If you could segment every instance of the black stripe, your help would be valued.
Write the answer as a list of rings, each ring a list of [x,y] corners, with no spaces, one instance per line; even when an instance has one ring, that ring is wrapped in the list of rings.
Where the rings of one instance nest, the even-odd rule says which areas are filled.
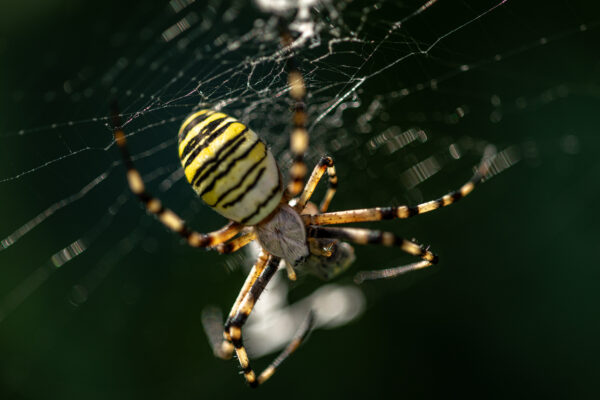
[[[321,233],[319,228],[316,226],[309,225],[307,228],[307,237],[315,238],[319,238],[320,233]]]
[[[406,241],[404,238],[397,236],[395,236],[393,245],[398,247],[402,247]]]
[[[188,141],[180,157],[181,160],[184,160],[188,153],[189,154],[192,150],[192,149],[196,147],[203,137],[200,132],[198,133]]]
[[[306,110],[306,108],[304,102],[301,100],[300,100],[296,102],[294,106],[294,111],[297,112],[305,112]]]
[[[193,129],[196,125],[200,123],[206,119],[210,116],[214,114],[214,111],[209,111],[204,114],[199,115],[189,122],[184,129],[180,132],[178,137],[179,143],[186,137],[189,131]]]
[[[293,72],[299,72],[298,68],[297,67],[298,64],[295,58],[296,57],[289,57],[287,61],[288,74],[292,73]]]
[[[121,152],[122,158],[123,160],[127,171],[134,170],[136,169],[131,158],[127,145],[126,137],[125,136],[125,135],[123,131],[123,139],[121,142],[117,141],[116,142]]]
[[[327,238],[331,239],[334,238],[346,240],[352,240],[348,233],[338,229],[334,228],[329,228],[317,226],[309,226],[307,233],[307,237],[320,238]]]
[[[333,161],[331,157],[325,156],[321,158],[318,165],[322,167],[325,166],[330,167],[333,165]]]
[[[451,198],[455,201],[457,201],[461,199],[463,197],[460,191],[456,191],[451,194]]]
[[[318,238],[340,238],[340,234],[339,236],[336,231],[328,232],[327,228],[316,226],[310,225],[307,230],[307,237]]]
[[[211,208],[215,206],[221,201],[230,193],[237,188],[240,187],[253,171],[264,161],[267,156],[267,150],[265,153],[255,164],[250,167],[238,182],[229,189],[220,195],[214,205],[211,205]],[[231,206],[247,193],[252,187],[256,185],[258,179],[262,174],[266,168],[263,168],[253,183],[246,188],[242,192],[237,198],[223,205],[224,208]]]
[[[367,243],[370,244],[378,244],[382,243],[383,239],[383,233],[380,231],[369,231],[367,234]]]
[[[279,191],[281,188],[281,181],[279,181],[277,185],[274,188],[266,199],[262,203],[258,205],[257,209],[249,215],[242,219],[242,220],[239,222],[243,224],[252,218],[259,213],[260,209],[266,205]]]
[[[137,195],[137,196],[141,202],[145,205],[149,204],[148,203],[152,198],[152,197],[148,192],[144,191],[138,194]]]
[[[184,224],[181,231],[177,232],[184,238],[188,240],[191,235],[191,232]]]
[[[213,133],[211,132],[229,116],[223,116],[225,117],[215,119],[209,123],[199,132],[192,138],[188,142],[183,150],[180,158],[183,160],[196,146],[199,143],[204,139],[207,139],[205,135],[208,133]]]
[[[227,254],[232,252],[233,248],[233,244],[229,243],[221,243],[220,246],[219,251],[223,254]]]
[[[250,296],[257,301],[268,283],[278,269],[280,258],[271,256],[271,259],[261,274],[250,288],[246,296]],[[241,328],[245,323],[249,315],[247,315],[238,310],[237,314],[229,321],[229,326]],[[235,347],[236,345],[236,340],[232,340]],[[241,338],[237,340],[241,343]]]
[[[407,207],[407,211],[408,217],[410,217],[418,215],[419,213],[418,207]]]
[[[183,161],[188,154],[198,145],[202,139],[202,135],[201,134],[197,134],[197,135],[190,139],[181,153],[181,155],[179,158]]]
[[[216,182],[224,176],[228,174],[237,162],[247,157],[250,152],[259,144],[257,143],[262,143],[260,139],[259,139],[251,145],[245,152],[236,158],[232,160],[225,170],[215,176],[213,180],[208,185],[199,195],[201,196],[208,192],[212,190],[216,184]],[[267,151],[265,145],[265,152]]]
[[[396,217],[397,213],[397,209],[394,207],[383,207],[385,208],[381,208],[380,212],[381,214],[381,218],[385,220],[388,219],[392,219]]]
[[[261,168],[256,177],[254,181],[239,195],[236,198],[225,204],[221,207],[225,208],[229,207],[242,200],[258,183],[258,182],[266,170],[266,167],[262,167],[264,168]]]
[[[215,155],[215,156],[205,161],[205,162],[201,167],[197,169],[191,181],[192,186],[197,186],[206,171],[206,177],[215,170],[218,166],[220,161],[225,159],[231,154],[237,150],[240,146],[246,142],[246,137],[243,131],[240,135],[229,141],[224,144]],[[234,146],[230,150],[224,153],[230,146]],[[207,167],[212,166],[209,168]]]
[[[183,150],[180,158],[183,160],[194,150],[194,156],[189,158],[186,161],[186,167],[190,163],[201,150],[205,148],[217,137],[221,134],[224,128],[226,128],[236,121],[231,121],[218,130],[215,130],[217,126],[223,123],[223,121],[230,117],[227,116],[217,119],[207,124],[196,136],[191,139]],[[200,143],[200,149],[196,146]]]
[[[193,149],[189,156],[185,162],[184,167],[185,168],[190,165],[193,161],[202,150],[207,147],[218,137],[231,125],[238,121],[231,121],[227,123],[218,129],[214,129],[226,118],[220,120],[216,120],[208,124],[206,128],[196,137],[203,136],[207,134],[209,135],[204,137],[206,138],[201,143],[201,144],[194,148],[191,145],[188,150],[188,146],[184,149],[181,156],[181,160],[185,159],[188,153]],[[220,122],[213,126],[211,125],[216,122]]]

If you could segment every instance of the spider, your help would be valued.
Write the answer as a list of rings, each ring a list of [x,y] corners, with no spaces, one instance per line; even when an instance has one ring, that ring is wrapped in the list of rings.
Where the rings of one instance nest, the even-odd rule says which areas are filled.
[[[336,277],[350,265],[354,258],[352,248],[344,242],[393,246],[422,260],[401,267],[360,273],[355,281],[386,278],[436,264],[439,258],[427,248],[389,232],[365,229],[324,227],[328,225],[408,218],[450,205],[469,194],[484,177],[490,166],[485,157],[470,180],[458,189],[438,199],[413,206],[380,207],[331,212],[327,211],[336,191],[338,181],[332,157],[322,156],[304,186],[307,170],[304,157],[309,141],[306,125],[306,87],[293,55],[291,33],[285,28],[280,28],[281,47],[290,54],[287,60],[287,82],[290,96],[294,104],[290,145],[293,161],[289,171],[290,181],[284,186],[279,168],[272,153],[256,133],[234,118],[220,112],[205,109],[195,112],[185,119],[179,131],[179,156],[187,179],[205,203],[231,221],[221,229],[208,233],[201,233],[189,228],[179,216],[146,191],[144,183],[130,156],[116,105],[112,111],[114,138],[122,154],[129,186],[148,211],[170,230],[180,235],[190,246],[217,250],[221,253],[233,253],[256,239],[262,249],[236,300],[222,329],[223,339],[212,340],[214,353],[221,358],[230,358],[235,350],[247,384],[255,388],[269,379],[283,360],[295,351],[310,331],[314,317],[310,314],[304,327],[278,357],[259,375],[255,374],[243,343],[242,329],[256,302],[283,261],[291,280],[296,280],[296,271],[306,270],[325,279]],[[309,201],[317,185],[326,172],[328,176],[328,189],[318,209]]]

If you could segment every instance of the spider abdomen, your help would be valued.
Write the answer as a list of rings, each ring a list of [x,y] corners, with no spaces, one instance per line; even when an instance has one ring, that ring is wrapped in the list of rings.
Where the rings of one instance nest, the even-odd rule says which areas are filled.
[[[183,123],[179,132],[179,156],[187,179],[200,197],[213,209],[228,219],[248,225],[254,225],[270,214],[279,204],[282,194],[281,178],[277,164],[271,152],[255,133],[236,119],[225,114],[209,110],[201,110],[189,116]]]

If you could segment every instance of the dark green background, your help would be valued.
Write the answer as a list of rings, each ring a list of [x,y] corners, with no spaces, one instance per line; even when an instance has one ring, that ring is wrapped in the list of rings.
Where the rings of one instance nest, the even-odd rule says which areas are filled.
[[[374,135],[392,122],[405,127],[419,125],[438,138],[417,151],[416,159],[466,135],[520,149],[525,160],[487,183],[461,204],[413,220],[372,224],[430,244],[443,260],[435,269],[395,280],[363,285],[369,308],[359,320],[337,330],[315,332],[308,343],[258,392],[245,388],[236,363],[212,359],[198,318],[206,303],[228,307],[244,277],[240,271],[227,272],[222,257],[185,248],[130,200],[85,254],[63,267],[0,324],[0,397],[22,399],[190,398],[250,396],[263,398],[356,397],[387,395],[410,398],[468,397],[499,398],[597,398],[600,348],[597,198],[599,194],[600,44],[598,6],[588,1],[512,1],[448,38],[433,55],[408,62],[369,81],[361,88],[362,108],[344,113],[345,131],[354,141],[336,153],[329,142],[340,130],[316,141],[335,156],[341,182],[334,210],[409,201],[410,195],[401,194],[396,172],[411,164],[410,153],[369,155],[365,144],[373,134],[359,134],[356,121],[370,100],[381,94],[388,117],[372,121]],[[78,2],[66,1],[30,1],[0,7],[0,150],[2,179],[66,153],[66,148],[106,146],[110,134],[101,121],[51,129],[51,123],[105,116],[110,94],[101,81],[124,53],[162,57],[168,46],[140,39],[142,27],[158,33],[176,20],[163,5],[121,5],[118,1]],[[109,204],[126,186],[118,170],[102,189],[58,213],[0,256],[0,295],[5,295],[56,251],[78,237],[105,213]],[[116,150],[88,152],[0,186],[0,237],[4,237],[53,202],[71,194],[118,159]],[[443,1],[405,27],[407,37],[434,38],[495,4]],[[142,242],[121,258],[84,305],[75,308],[69,304],[70,289],[135,229],[142,228]],[[205,207],[189,208],[192,193],[181,185],[165,200],[200,225],[216,228],[222,221]],[[465,181],[476,156],[428,181],[421,189],[425,198],[435,197]],[[474,71],[449,78],[437,91],[425,90],[401,100],[385,96],[391,91],[454,71],[462,63],[475,62]],[[343,282],[348,283],[354,271],[389,266],[407,261],[391,249],[358,248],[358,261]],[[389,24],[421,4],[383,3],[392,14],[371,16],[363,35],[381,40]],[[137,72],[157,86],[171,78],[179,67],[173,59],[170,71],[153,73],[139,66],[126,66],[118,86],[134,86]],[[213,28],[235,36],[251,25],[259,13],[248,5],[234,26],[219,23]],[[90,96],[76,103],[63,94],[63,82],[80,76],[78,92],[94,87]],[[366,69],[397,59],[401,53],[388,42]],[[144,137],[157,144],[177,130],[177,121],[164,130],[154,129]],[[456,125],[439,122],[459,106],[468,106],[469,114]],[[297,300],[319,284],[309,278],[291,293]],[[344,11],[347,21],[356,21],[364,4],[353,3]],[[119,99],[130,112],[140,108],[133,99]],[[186,110],[166,110],[158,118],[186,115]],[[504,100],[499,110],[490,104],[492,94]],[[485,62],[498,53],[511,56],[500,62]],[[492,111],[502,111],[501,122],[489,122]],[[19,138],[15,131],[42,127]],[[578,144],[574,150],[564,143],[574,136]],[[577,32],[581,23],[589,24],[588,32]],[[138,128],[155,120],[140,118]],[[175,169],[175,158],[161,160]],[[152,160],[139,166],[151,172]],[[347,57],[343,62],[356,63],[360,58]],[[527,107],[516,106],[524,98]],[[266,132],[271,141],[278,135]]]

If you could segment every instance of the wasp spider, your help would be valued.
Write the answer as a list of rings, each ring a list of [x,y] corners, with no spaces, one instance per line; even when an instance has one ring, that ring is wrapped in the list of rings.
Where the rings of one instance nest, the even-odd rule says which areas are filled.
[[[290,279],[295,279],[297,270],[306,270],[326,279],[333,278],[346,269],[354,258],[352,249],[344,241],[359,244],[377,244],[397,247],[402,251],[422,259],[418,262],[392,269],[360,273],[355,280],[387,278],[437,263],[438,257],[426,248],[392,233],[366,229],[324,227],[326,225],[408,218],[447,206],[468,195],[483,178],[488,169],[488,161],[482,161],[472,178],[458,189],[438,199],[414,206],[379,207],[335,212],[326,212],[336,191],[337,179],[332,157],[322,157],[304,186],[307,168],[303,159],[309,140],[306,128],[306,86],[292,54],[292,38],[288,30],[282,28],[281,39],[284,50],[290,52],[287,65],[289,92],[294,104],[290,144],[293,161],[289,173],[289,182],[284,186],[279,168],[271,152],[258,135],[241,122],[223,113],[210,110],[196,111],[184,121],[179,131],[179,156],[187,179],[204,202],[231,221],[221,229],[208,233],[201,233],[189,228],[179,216],[146,191],[144,183],[130,156],[116,106],[113,112],[114,137],[122,153],[130,189],[158,220],[185,239],[190,246],[214,249],[222,253],[231,253],[257,239],[262,249],[241,290],[221,331],[223,338],[212,341],[214,353],[221,358],[230,358],[235,350],[247,383],[253,388],[269,379],[283,360],[297,349],[310,330],[313,317],[309,315],[306,323],[297,336],[279,356],[258,376],[254,372],[243,344],[242,328],[261,294],[283,260]],[[318,210],[308,211],[313,205],[309,201],[319,181],[326,172],[328,176],[329,187]]]

